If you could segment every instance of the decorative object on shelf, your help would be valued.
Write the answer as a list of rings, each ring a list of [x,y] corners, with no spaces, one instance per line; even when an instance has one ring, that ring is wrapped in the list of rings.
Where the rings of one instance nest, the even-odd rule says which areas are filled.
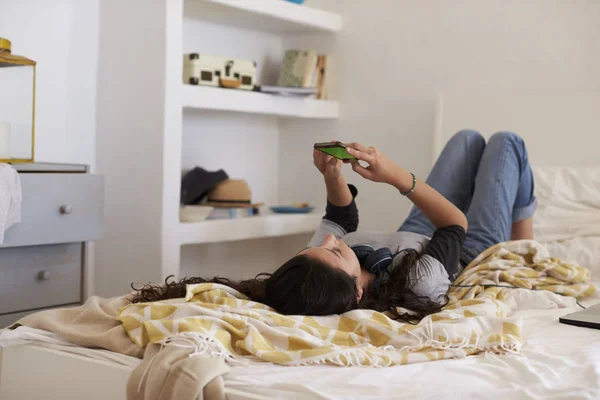
[[[282,214],[304,214],[312,212],[314,209],[314,207],[310,207],[306,202],[306,205],[300,207],[296,205],[290,206],[274,206],[270,207],[270,210],[275,213]]]
[[[288,50],[285,54],[283,64],[281,68],[278,82],[278,86],[297,87],[316,87],[316,76],[318,56],[317,52],[314,50]]]
[[[185,84],[210,86],[248,90],[254,90],[256,85],[257,66],[256,62],[248,60],[238,60],[206,55],[201,55],[197,53],[184,54],[184,60],[183,81]]]
[[[258,91],[265,93],[274,94],[283,96],[304,97],[313,97],[318,94],[318,90],[315,88],[297,88],[293,87],[271,86],[259,86]]]
[[[278,87],[305,88],[310,88],[315,90],[317,99],[323,100],[327,99],[327,74],[329,59],[327,55],[318,55],[316,51],[312,50],[288,50],[285,55],[284,61],[280,73],[278,83]]]
[[[11,42],[6,39],[0,38],[0,162],[18,163],[23,162],[33,162],[34,158],[35,114],[35,96],[36,62],[25,57],[13,55]]]
[[[257,67],[255,61],[241,60],[227,60],[224,67],[224,72],[221,76],[220,81],[220,87],[237,88],[247,90],[254,90],[256,83],[256,71]]]
[[[228,75],[227,77],[221,77],[219,80],[219,85],[224,88],[237,89],[241,87],[241,80],[233,77]],[[230,66],[226,67],[230,70],[231,68]],[[230,62],[229,64],[231,65],[234,63]]]
[[[181,222],[200,222],[206,220],[214,209],[214,207],[202,205],[187,205],[180,208],[179,216]]]
[[[327,72],[328,68],[329,60],[328,56],[324,55],[319,55],[317,63],[317,81],[316,85],[317,91],[317,99],[322,100],[327,100],[328,96],[327,89]]]
[[[284,0],[286,1],[300,5],[306,0]]]
[[[206,170],[200,167],[196,167],[186,174],[185,174],[182,180],[181,191],[181,204],[186,205],[191,205],[200,202],[208,193],[212,189],[220,183],[230,178],[224,170],[220,170],[212,172]]]
[[[198,85],[212,86],[219,87],[219,78],[222,71],[224,59],[218,57],[203,55],[201,59],[199,53],[191,53],[189,54],[184,54],[184,58],[183,62],[184,66],[183,75],[183,81],[185,84]]]
[[[218,208],[257,208],[263,205],[263,203],[252,203],[251,198],[251,190],[248,184],[245,180],[233,179],[228,179],[222,182],[221,182],[209,191],[206,204]]]

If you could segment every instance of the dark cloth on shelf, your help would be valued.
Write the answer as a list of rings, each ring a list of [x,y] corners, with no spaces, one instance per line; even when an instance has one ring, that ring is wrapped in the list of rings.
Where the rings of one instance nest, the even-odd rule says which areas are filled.
[[[224,170],[212,171],[207,171],[200,167],[196,167],[183,176],[181,190],[181,204],[186,205],[198,204],[208,193],[212,189],[219,183],[228,179],[229,178],[227,174]]]

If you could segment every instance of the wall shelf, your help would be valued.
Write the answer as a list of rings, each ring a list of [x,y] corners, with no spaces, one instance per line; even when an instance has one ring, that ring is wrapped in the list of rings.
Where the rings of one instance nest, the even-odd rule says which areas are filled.
[[[228,220],[216,220],[193,223],[180,223],[179,232],[181,245],[213,243],[282,236],[314,232],[323,216],[324,215],[317,213],[309,214],[276,214]]]
[[[297,118],[328,119],[334,119],[338,117],[339,111],[338,103],[334,101],[328,101],[304,98],[280,96],[248,91],[201,86],[187,85],[183,84],[183,109],[216,110],[268,115]]]
[[[342,19],[340,15],[308,7],[304,5],[299,5],[282,0],[191,0],[185,3],[185,17],[203,20],[242,28],[280,34],[306,34],[324,32],[339,32],[342,27]]]
[[[261,68],[259,75],[265,82],[276,80],[278,66],[288,48],[313,48],[323,53],[334,54],[335,34],[342,31],[342,17],[338,14],[280,0],[154,0],[140,11],[139,2],[115,1],[99,22],[101,43],[111,43],[102,47],[97,71],[104,83],[98,87],[97,111],[98,121],[97,165],[112,185],[105,198],[111,209],[105,220],[105,239],[97,244],[94,292],[105,296],[116,296],[129,288],[130,282],[162,282],[168,275],[202,274],[201,266],[221,268],[226,276],[238,272],[223,265],[243,265],[263,268],[265,263],[283,259],[287,250],[298,234],[315,232],[322,215],[271,215],[235,220],[180,223],[179,216],[182,170],[198,165],[211,169],[224,168],[233,176],[245,179],[253,184],[253,199],[270,204],[278,204],[281,196],[293,202],[280,187],[288,178],[279,176],[280,165],[285,161],[282,140],[298,127],[306,125],[306,129],[330,131],[332,122],[341,114],[338,102],[182,84],[183,54],[196,51],[216,55],[257,61]],[[142,145],[145,156],[152,161],[137,169],[131,154],[139,152]],[[135,68],[122,68],[139,64],[141,54],[153,54],[152,62],[145,64],[143,75]],[[225,246],[212,246],[209,252],[198,251],[191,244],[229,243]],[[251,245],[247,252],[228,252],[226,247],[241,249]],[[310,171],[310,151],[301,170]],[[310,147],[312,140],[306,138],[301,145]],[[140,193],[148,196],[141,204]],[[267,238],[260,242],[247,239]],[[134,31],[130,21],[137,22]],[[333,69],[329,76],[337,76]]]

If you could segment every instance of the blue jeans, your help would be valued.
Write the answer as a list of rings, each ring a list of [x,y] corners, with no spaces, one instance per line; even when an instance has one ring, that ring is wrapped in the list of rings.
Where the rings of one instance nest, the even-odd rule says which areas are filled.
[[[512,224],[519,221],[532,217],[537,207],[537,203],[534,194],[534,181],[523,139],[511,132],[500,132],[493,135],[486,144],[484,138],[477,132],[470,130],[463,130],[454,135],[448,143],[439,157],[426,182],[434,188],[465,213],[469,224],[461,262],[465,265],[486,249],[498,243],[510,240]],[[409,231],[431,237],[436,229],[418,208],[413,207],[399,231]]]

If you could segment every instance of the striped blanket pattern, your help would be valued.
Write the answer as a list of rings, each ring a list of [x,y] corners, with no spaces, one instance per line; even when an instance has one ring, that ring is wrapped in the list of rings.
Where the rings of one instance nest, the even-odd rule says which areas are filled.
[[[367,310],[354,310],[341,315],[323,316],[283,316],[265,305],[250,300],[240,293],[228,287],[215,284],[188,285],[186,298],[152,303],[132,304],[122,310],[119,317],[131,339],[141,347],[149,343],[192,348],[194,354],[222,355],[232,365],[256,362],[269,362],[282,365],[305,365],[325,363],[342,366],[364,366],[377,367],[462,357],[485,352],[500,354],[517,353],[523,345],[522,320],[510,316],[513,311],[523,308],[540,308],[540,304],[559,306],[564,303],[564,296],[579,298],[593,294],[597,288],[590,282],[590,271],[584,268],[550,257],[546,249],[535,241],[526,240],[501,243],[488,249],[469,264],[448,293],[449,303],[441,312],[426,317],[417,324],[402,323],[391,319],[383,313]],[[534,296],[515,296],[523,289],[535,290]]]

